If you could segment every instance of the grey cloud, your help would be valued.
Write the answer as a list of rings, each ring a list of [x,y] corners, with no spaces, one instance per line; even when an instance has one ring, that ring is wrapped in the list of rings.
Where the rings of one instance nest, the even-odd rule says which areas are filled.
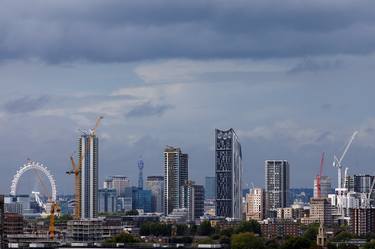
[[[49,3],[42,1],[35,1],[32,9],[22,2],[7,1],[0,11],[0,59],[22,59],[37,58],[50,63],[58,63],[74,61],[111,62],[122,62],[153,59],[176,58],[208,59],[215,58],[266,58],[345,54],[365,54],[373,52],[375,48],[375,17],[373,13],[375,1],[309,1],[299,2],[288,0],[280,2],[259,0],[248,1],[236,0],[230,2],[222,0],[185,1],[156,0],[151,2],[146,0],[128,1],[82,1],[65,1]]]
[[[29,96],[25,96],[23,97],[11,100],[7,102],[3,105],[3,108],[6,112],[11,113],[17,114],[18,113],[27,113],[38,110],[45,106],[49,101],[49,97],[47,96],[33,97]]]
[[[156,116],[160,116],[166,112],[168,110],[172,108],[172,106],[168,105],[153,105],[152,103],[148,102],[147,103],[140,105],[134,108],[125,115],[128,117],[132,117],[134,118],[139,117]]]
[[[342,62],[338,60],[332,60],[334,61],[326,60],[314,60],[309,58],[305,58],[304,60],[293,67],[288,71],[288,73],[292,73],[311,72],[316,72],[320,71],[331,70],[339,68],[342,64]]]

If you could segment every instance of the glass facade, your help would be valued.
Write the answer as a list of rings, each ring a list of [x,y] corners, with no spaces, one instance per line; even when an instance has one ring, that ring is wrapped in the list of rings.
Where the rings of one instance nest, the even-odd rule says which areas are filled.
[[[242,156],[241,147],[238,138],[233,129],[225,130],[221,130],[215,129],[215,146],[216,144],[215,154],[216,187],[216,215],[219,216],[240,219],[242,216],[241,206],[242,200],[241,190],[242,192]]]

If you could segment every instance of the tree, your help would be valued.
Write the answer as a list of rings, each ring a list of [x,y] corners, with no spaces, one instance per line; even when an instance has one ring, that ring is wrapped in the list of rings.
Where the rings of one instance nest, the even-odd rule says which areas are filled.
[[[242,222],[235,228],[234,233],[238,234],[239,233],[251,232],[252,233],[260,234],[261,232],[260,224],[256,221],[255,220],[252,220],[248,221],[244,221]]]
[[[334,240],[337,241],[346,241],[354,238],[354,235],[351,233],[346,231],[342,231],[340,232],[335,236]]]
[[[176,225],[177,231],[176,230],[177,236],[181,236],[186,235],[186,234],[188,230],[188,229],[187,225],[183,224],[178,224]]]
[[[267,247],[265,247],[263,239],[254,235],[254,234],[249,232],[245,232],[245,233],[234,234],[232,237],[231,242],[231,248],[234,249],[264,249]]]
[[[310,241],[315,241],[318,233],[319,228],[319,224],[317,223],[313,223],[315,224],[310,224],[305,231],[303,235],[304,238]]]
[[[139,212],[136,210],[130,210],[126,212],[125,215],[128,216],[134,216],[139,215]]]
[[[265,243],[265,247],[268,249],[278,249],[280,247],[278,242],[276,241],[278,240],[273,239],[271,240],[267,240]]]
[[[281,249],[306,249],[310,247],[311,243],[309,240],[303,237],[289,237],[291,238],[287,239],[281,247]]]
[[[124,232],[106,241],[106,243],[112,243],[110,244],[117,243],[135,243],[140,241],[134,237],[130,234]]]
[[[208,221],[203,221],[200,225],[198,229],[198,234],[202,236],[207,236],[211,235],[214,231],[214,229],[212,227],[210,222]]]
[[[375,241],[373,240],[371,241],[366,243],[363,247],[365,249],[375,249]]]

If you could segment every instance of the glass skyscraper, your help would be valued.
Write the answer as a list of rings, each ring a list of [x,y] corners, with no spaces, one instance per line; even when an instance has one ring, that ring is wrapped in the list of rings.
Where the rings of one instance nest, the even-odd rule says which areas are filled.
[[[236,134],[233,129],[223,130],[215,129],[215,161],[216,183],[216,215],[222,217],[226,217],[238,219],[241,219],[242,215],[241,207],[242,199],[242,158],[241,145]]]
[[[217,178],[213,177],[206,176],[205,179],[205,199],[208,200],[214,200],[216,197],[216,179]]]

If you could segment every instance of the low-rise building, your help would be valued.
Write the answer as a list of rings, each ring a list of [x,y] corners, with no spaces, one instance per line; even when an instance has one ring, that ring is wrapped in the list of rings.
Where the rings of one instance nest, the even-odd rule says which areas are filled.
[[[300,236],[302,235],[302,231],[301,224],[291,219],[271,219],[261,222],[261,230],[262,236],[268,239],[279,238],[285,238],[291,236],[295,237]]]
[[[99,242],[103,240],[103,228],[104,220],[102,219],[83,219],[79,220],[74,220],[68,221],[67,226],[67,235],[68,241],[73,242],[84,242],[88,243]]]

